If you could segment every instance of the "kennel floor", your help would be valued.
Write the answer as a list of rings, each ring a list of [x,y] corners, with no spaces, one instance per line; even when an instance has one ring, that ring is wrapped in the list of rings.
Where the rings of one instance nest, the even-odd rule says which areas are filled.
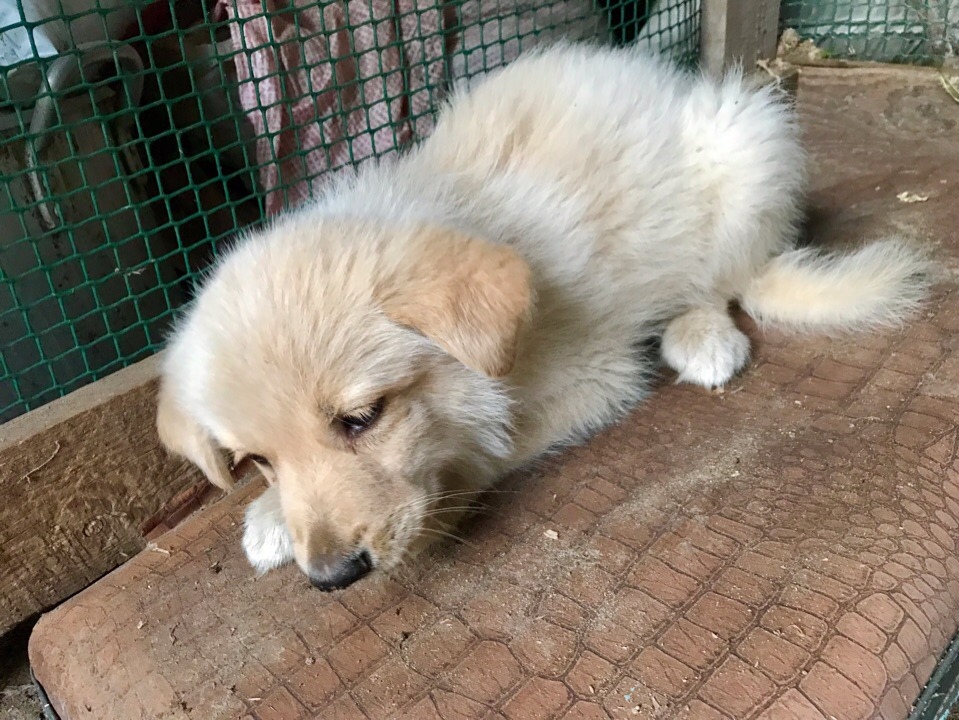
[[[909,325],[873,335],[811,339],[749,329],[756,342],[756,362],[721,394],[675,385],[665,376],[657,393],[627,421],[504,486],[509,492],[490,496],[491,509],[464,528],[465,543],[440,546],[391,579],[367,580],[333,595],[314,591],[293,567],[256,578],[243,559],[238,541],[243,507],[259,488],[251,484],[176,526],[143,553],[41,619],[30,640],[31,667],[62,718],[285,720],[304,718],[434,719],[802,718],[905,718],[956,631],[959,618],[959,432],[959,293],[955,284],[959,262],[959,107],[925,69],[803,69],[798,98],[811,158],[812,209],[808,234],[817,241],[842,245],[899,234],[931,246],[941,281],[928,309]]]

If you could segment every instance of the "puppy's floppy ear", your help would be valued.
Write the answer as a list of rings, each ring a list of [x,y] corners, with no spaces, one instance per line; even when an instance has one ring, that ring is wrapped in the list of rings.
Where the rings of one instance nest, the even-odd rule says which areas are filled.
[[[195,463],[213,484],[228,491],[233,485],[233,479],[222,454],[209,435],[183,407],[170,388],[168,378],[161,379],[158,401],[157,428],[161,442],[170,452]]]
[[[453,230],[428,228],[417,233],[414,253],[407,260],[406,270],[385,291],[380,299],[387,315],[397,323],[411,327],[431,339],[466,366],[495,378],[506,376],[514,365],[519,337],[531,311],[532,295],[530,272],[524,260],[511,248],[470,237]]]

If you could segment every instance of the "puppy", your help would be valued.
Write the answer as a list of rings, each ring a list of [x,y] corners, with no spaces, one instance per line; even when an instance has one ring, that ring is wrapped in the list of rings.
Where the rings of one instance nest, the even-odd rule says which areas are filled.
[[[729,381],[748,362],[749,342],[726,311],[734,299],[757,321],[806,330],[863,329],[900,321],[918,306],[926,290],[924,261],[900,241],[885,241],[839,256],[795,248],[803,184],[803,157],[794,113],[773,89],[751,89],[737,72],[718,82],[685,73],[638,51],[562,45],[530,54],[454,93],[430,138],[398,160],[366,166],[315,201],[243,239],[219,262],[172,337],[164,362],[157,425],[164,445],[198,465],[212,482],[227,489],[232,483],[223,452],[254,458],[271,485],[248,509],[243,545],[251,564],[261,572],[294,560],[317,588],[342,588],[374,569],[390,571],[456,522],[474,495],[548,451],[578,441],[621,417],[645,395],[653,367],[637,346],[660,336],[663,360],[686,382],[713,388]]]

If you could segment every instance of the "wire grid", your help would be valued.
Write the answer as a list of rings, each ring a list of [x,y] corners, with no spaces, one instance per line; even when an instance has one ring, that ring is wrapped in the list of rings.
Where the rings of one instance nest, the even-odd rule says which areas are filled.
[[[538,41],[562,36],[621,43],[643,42],[688,60],[695,60],[698,41],[698,0],[667,0],[652,7],[639,0],[344,0],[312,3],[299,0],[236,0],[133,2],[126,0],[0,0],[0,424],[149,355],[160,348],[174,311],[189,299],[196,279],[231,235],[265,220],[269,213],[321,190],[324,178],[346,165],[395,151],[428,131],[433,111],[452,81],[499,66]],[[303,99],[314,109],[326,102],[325,116],[304,121],[320,126],[321,141],[313,148],[294,147],[278,158],[278,134],[268,121],[273,113],[286,111],[295,140],[311,129],[295,117]],[[258,52],[275,60],[288,50],[301,61],[269,73],[254,67]],[[249,107],[250,93],[272,82],[281,90],[266,106]],[[257,24],[268,32],[262,46],[245,46],[247,30]],[[333,59],[308,62],[306,48],[312,42]],[[327,74],[328,87],[313,87],[317,68]],[[327,140],[328,126],[341,128],[335,143]],[[275,169],[292,162],[292,180]],[[352,132],[358,113],[362,132]]]
[[[954,0],[783,0],[781,22],[783,26],[796,29],[801,36],[811,38],[829,55],[862,60],[940,65],[959,54],[959,3]]]

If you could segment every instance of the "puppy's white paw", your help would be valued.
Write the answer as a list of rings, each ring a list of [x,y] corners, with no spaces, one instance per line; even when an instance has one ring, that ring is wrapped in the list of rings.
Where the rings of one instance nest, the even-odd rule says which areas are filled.
[[[750,342],[746,335],[739,330],[725,310],[717,307],[705,307],[692,310],[673,320],[667,327],[662,339],[662,356],[666,363],[679,373],[679,381],[695,384],[708,388],[723,386],[746,365],[750,354]]]
[[[275,486],[271,486],[258,498],[250,504],[245,514],[244,531],[242,545],[248,560],[258,573],[263,573],[290,562],[293,558],[293,550],[292,541],[284,521],[280,504],[279,494]]]

